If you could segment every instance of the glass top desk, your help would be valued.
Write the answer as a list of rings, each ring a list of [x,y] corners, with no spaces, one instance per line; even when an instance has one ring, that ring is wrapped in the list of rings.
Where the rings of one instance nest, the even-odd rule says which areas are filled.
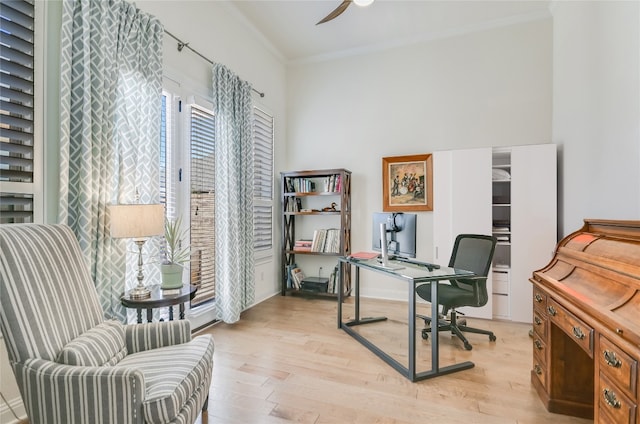
[[[437,332],[430,338],[431,344],[431,370],[417,373],[416,366],[416,297],[415,286],[421,283],[455,279],[474,276],[473,272],[446,267],[429,268],[423,264],[393,260],[389,261],[390,265],[403,267],[399,269],[389,269],[382,266],[377,259],[364,260],[347,257],[339,257],[340,269],[338,283],[338,290],[337,325],[404,376],[413,382],[459,371],[471,368],[475,365],[469,361],[441,367],[439,363],[439,348]],[[408,285],[408,367],[403,365],[364,336],[351,327],[387,320],[387,317],[360,318],[360,269],[369,270],[389,277],[406,281]],[[354,311],[354,319],[344,322],[342,317],[344,292],[342,278],[343,274],[342,270],[345,264],[351,264],[355,270]],[[431,291],[431,317],[438,317],[438,284],[431,284]],[[437,319],[433,322],[437,325]]]

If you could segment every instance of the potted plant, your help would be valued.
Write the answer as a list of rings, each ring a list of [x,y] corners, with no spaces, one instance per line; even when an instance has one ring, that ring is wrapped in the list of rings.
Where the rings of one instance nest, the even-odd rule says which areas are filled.
[[[189,262],[190,256],[189,249],[181,246],[182,239],[188,234],[187,229],[181,230],[182,221],[180,217],[174,220],[167,220],[165,223],[165,236],[164,257],[161,266],[162,282],[161,289],[173,289],[182,287],[182,276],[185,263]]]

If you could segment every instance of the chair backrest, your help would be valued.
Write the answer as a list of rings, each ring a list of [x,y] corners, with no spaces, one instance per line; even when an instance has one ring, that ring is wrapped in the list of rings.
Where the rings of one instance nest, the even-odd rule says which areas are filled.
[[[487,277],[490,270],[497,241],[495,237],[486,235],[470,234],[461,234],[456,237],[452,254],[450,259],[449,266],[455,268],[462,269],[474,272],[476,276]],[[472,290],[471,284],[475,284],[477,292],[476,303],[468,306],[484,306],[488,300],[488,294],[486,286],[486,278],[478,280],[477,278],[473,283],[460,279],[455,281],[458,286]]]
[[[39,358],[53,360],[67,343],[104,320],[103,310],[100,305],[96,290],[76,237],[69,227],[62,225],[12,224],[0,226],[0,326],[7,348],[9,359],[13,362],[21,362],[29,358]]]

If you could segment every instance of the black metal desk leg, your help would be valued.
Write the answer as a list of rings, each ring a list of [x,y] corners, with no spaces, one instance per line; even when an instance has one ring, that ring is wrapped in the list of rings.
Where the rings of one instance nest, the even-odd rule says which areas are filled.
[[[358,322],[359,320],[360,322],[360,295],[359,291],[360,281],[360,267],[356,267],[355,274],[355,294],[354,298],[355,304],[355,314],[354,321]]]
[[[153,318],[153,310],[152,308],[148,308],[147,311],[147,322],[150,323],[152,322]]]
[[[339,261],[338,283],[337,300],[338,304],[337,309],[337,327],[340,329],[342,326],[342,314],[343,292],[343,283],[344,262]]]
[[[173,319],[173,306],[169,306],[169,320],[172,321]]]
[[[438,347],[439,339],[439,333],[438,298],[438,281],[431,281],[431,326],[432,366],[432,373],[439,373],[439,345]]]
[[[408,298],[409,308],[408,325],[409,333],[408,337],[409,345],[408,347],[409,351],[408,371],[410,380],[415,382],[416,376],[416,324],[415,326],[416,318],[416,297],[415,284],[410,284],[409,287],[409,300]]]
[[[185,318],[185,304],[183,303],[182,302],[179,306],[179,319],[181,319],[181,320]]]
[[[142,310],[141,308],[137,308],[137,323],[142,323]]]

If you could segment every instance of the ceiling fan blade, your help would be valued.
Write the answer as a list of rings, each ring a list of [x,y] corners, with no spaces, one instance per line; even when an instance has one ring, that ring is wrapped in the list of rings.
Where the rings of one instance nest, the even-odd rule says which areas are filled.
[[[353,0],[343,0],[343,2],[335,9],[324,18],[317,23],[316,25],[318,25],[329,21],[335,18],[341,14],[345,11],[352,1]]]

